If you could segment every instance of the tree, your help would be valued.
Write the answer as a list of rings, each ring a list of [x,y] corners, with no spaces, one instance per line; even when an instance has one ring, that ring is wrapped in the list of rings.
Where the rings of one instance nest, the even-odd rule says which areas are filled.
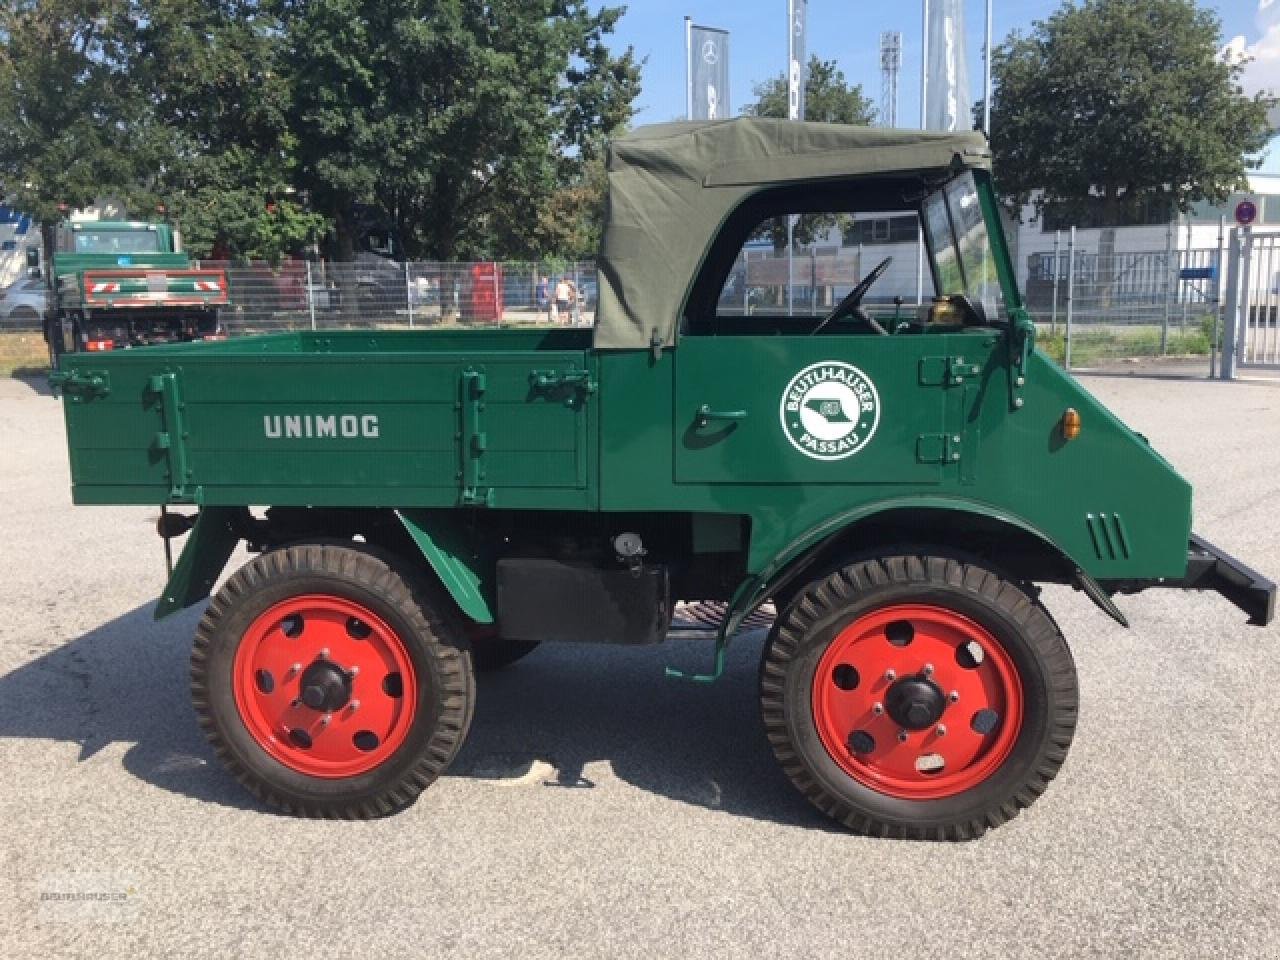
[[[805,86],[805,120],[809,121],[866,125],[873,124],[876,114],[874,104],[864,96],[860,84],[850,85],[834,61],[824,61],[813,55],[809,61]],[[752,88],[757,101],[743,110],[747,115],[784,119],[788,117],[789,97],[787,79],[784,73],[780,73]]]
[[[293,85],[290,126],[297,139],[300,182],[333,225],[333,255],[348,260],[370,216],[385,220],[405,256],[446,259],[536,256],[544,252],[535,227],[562,190],[580,183],[604,136],[628,121],[639,86],[639,67],[629,49],[617,57],[604,44],[622,10],[605,7],[593,13],[585,0],[492,0],[486,4],[440,0],[317,0],[285,5],[286,63]]]
[[[805,86],[805,121],[869,125],[874,122],[876,114],[873,103],[863,95],[861,85],[850,85],[834,61],[822,61],[815,55],[810,58]],[[751,116],[787,119],[789,110],[789,93],[786,75],[781,73],[752,88],[757,101],[745,108],[744,113]],[[841,227],[848,218],[830,214],[806,214],[797,218],[793,236],[797,244],[809,244],[824,236],[834,227]],[[779,218],[764,226],[755,236],[770,239],[777,251],[785,250],[787,243],[787,226],[785,218]]]
[[[138,0],[140,27],[131,80],[150,94],[146,124],[164,144],[165,160],[157,174],[158,188],[181,223],[186,246],[197,255],[276,260],[323,234],[323,217],[308,211],[291,181],[296,171],[296,140],[288,127],[290,84],[281,71],[280,20],[270,5],[251,0]]]
[[[1014,32],[993,54],[992,146],[998,183],[1015,215],[1030,201],[1039,215],[1047,206],[1063,217],[1109,225],[1140,221],[1149,210],[1170,214],[1202,199],[1222,203],[1231,191],[1245,184],[1245,156],[1263,149],[1268,139],[1266,108],[1274,102],[1263,96],[1244,97],[1239,84],[1241,65],[1224,62],[1218,56],[1220,21],[1214,11],[1198,9],[1191,0],[1086,0],[1079,7],[1067,4],[1047,20],[1035,23],[1029,35]]]
[[[20,0],[0,9],[0,180],[0,195],[43,223],[46,245],[50,244],[54,227],[65,210],[89,206],[106,197],[141,206],[155,201],[142,174],[152,150],[145,137],[131,135],[130,126],[146,105],[127,77],[136,35],[127,0],[108,0],[90,5],[72,0]]]

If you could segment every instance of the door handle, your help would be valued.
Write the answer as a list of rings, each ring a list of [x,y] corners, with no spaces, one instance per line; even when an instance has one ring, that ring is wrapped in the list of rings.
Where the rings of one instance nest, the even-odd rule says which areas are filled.
[[[719,411],[711,409],[709,405],[704,404],[698,409],[695,421],[697,428],[706,427],[711,420],[730,421],[741,421],[747,418],[747,411],[743,410]]]

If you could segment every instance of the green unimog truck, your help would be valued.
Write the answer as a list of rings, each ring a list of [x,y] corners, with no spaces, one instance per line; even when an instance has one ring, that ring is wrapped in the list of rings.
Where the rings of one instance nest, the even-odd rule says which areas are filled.
[[[759,691],[764,730],[785,772],[815,806],[855,831],[888,836],[967,839],[1006,821],[1042,793],[1065,759],[1077,720],[1078,687],[1071,651],[1039,598],[1039,583],[1073,584],[1122,624],[1115,596],[1156,586],[1217,590],[1259,625],[1273,618],[1275,586],[1191,533],[1191,488],[1162,457],[1036,348],[1000,226],[984,137],[744,119],[645,128],[612,144],[596,329],[302,332],[67,359],[61,372],[75,503],[160,505],[165,539],[190,534],[158,604],[160,618],[205,599],[238,544],[257,553],[212,596],[195,635],[190,684],[197,718],[228,769],[263,801],[304,816],[371,817],[402,808],[447,768],[467,733],[475,702],[474,670],[515,660],[542,642],[661,643],[678,599],[724,602],[706,681],[721,672],[726,641],[767,600],[778,610],[760,660]],[[889,266],[880,262],[821,317],[720,310],[720,293],[744,242],[772,217],[834,211],[919,212],[935,296],[921,307],[871,313],[861,302]]]
[[[217,309],[228,304],[228,282],[224,270],[197,267],[180,248],[170,223],[115,220],[86,220],[61,223],[55,231],[55,248],[50,259],[48,308],[43,326],[52,366],[57,369],[61,354],[80,351],[99,352],[162,343],[221,338]]]

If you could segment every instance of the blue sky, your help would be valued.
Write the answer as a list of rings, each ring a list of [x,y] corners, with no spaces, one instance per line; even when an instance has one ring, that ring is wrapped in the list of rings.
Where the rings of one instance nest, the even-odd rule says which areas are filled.
[[[697,23],[724,28],[731,32],[731,97],[735,113],[752,98],[752,86],[783,71],[786,57],[786,0],[736,0],[732,3],[703,0],[633,0],[619,23],[615,43],[633,45],[640,57],[647,57],[636,123],[651,123],[683,118],[685,97],[683,18],[688,15]],[[878,103],[880,95],[879,38],[881,31],[898,30],[903,33],[903,66],[899,83],[899,115],[901,126],[918,124],[921,41],[921,1],[891,3],[845,0],[810,0],[809,41],[812,53],[837,62],[849,81],[861,84],[865,94]],[[1223,20],[1223,43],[1238,36],[1251,51],[1263,39],[1267,8],[1280,7],[1280,0],[1229,0],[1211,5]],[[993,0],[994,42],[999,43],[1014,29],[1028,30],[1034,21],[1049,16],[1060,4],[1054,0]],[[970,83],[973,98],[980,98],[982,89],[982,53],[985,11],[983,0],[966,0],[965,11]],[[1270,166],[1280,168],[1273,148]]]

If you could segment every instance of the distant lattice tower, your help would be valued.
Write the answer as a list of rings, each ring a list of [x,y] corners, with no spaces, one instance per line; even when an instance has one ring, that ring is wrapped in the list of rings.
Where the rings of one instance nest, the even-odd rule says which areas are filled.
[[[902,33],[897,31],[887,31],[880,34],[880,58],[882,78],[881,98],[879,111],[881,126],[896,127],[898,123],[898,79],[901,66],[902,50]]]

